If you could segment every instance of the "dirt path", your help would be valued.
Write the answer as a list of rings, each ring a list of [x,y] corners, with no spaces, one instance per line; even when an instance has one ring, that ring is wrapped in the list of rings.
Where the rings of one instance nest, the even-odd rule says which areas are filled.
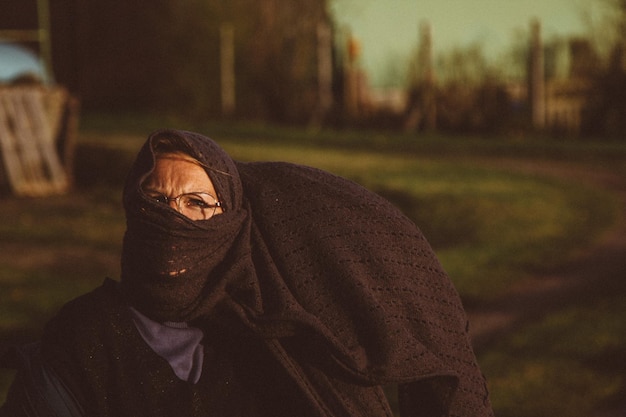
[[[470,332],[475,348],[479,352],[501,337],[512,333],[522,325],[540,319],[552,311],[556,311],[580,300],[591,300],[604,298],[613,294],[626,292],[626,179],[611,173],[577,167],[542,166],[535,163],[518,164],[517,169],[581,181],[609,189],[617,193],[621,204],[621,218],[614,228],[604,234],[596,244],[579,254],[576,259],[553,270],[544,272],[514,287],[503,297],[494,302],[467,308],[471,324]],[[615,409],[601,412],[589,417],[626,417],[626,400]]]
[[[620,200],[621,216],[615,227],[608,231],[592,246],[581,252],[574,260],[551,271],[547,271],[511,288],[504,297],[491,303],[481,302],[479,306],[467,307],[472,323],[472,337],[478,350],[495,337],[525,321],[531,320],[575,300],[580,295],[591,296],[596,295],[600,296],[617,289],[623,290],[626,280],[626,179],[610,172],[577,166],[548,164],[534,162],[513,161],[504,159],[491,164],[495,166],[524,172],[551,176],[602,187],[614,191]]]

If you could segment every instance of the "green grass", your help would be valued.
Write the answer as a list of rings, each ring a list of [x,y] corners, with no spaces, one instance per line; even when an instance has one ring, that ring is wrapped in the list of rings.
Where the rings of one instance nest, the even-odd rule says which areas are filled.
[[[0,247],[4,248],[0,261],[0,331],[7,332],[39,328],[43,317],[47,317],[56,311],[63,302],[92,288],[104,278],[103,274],[116,274],[121,241],[124,228],[124,219],[117,190],[93,189],[88,193],[75,193],[65,196],[57,196],[44,199],[9,199],[1,201],[2,212],[10,221],[0,223]]]
[[[590,245],[619,218],[617,196],[585,180],[561,173],[536,169],[535,163],[558,168],[575,166],[596,167],[626,176],[626,146],[616,143],[568,143],[531,139],[525,140],[430,137],[419,138],[382,132],[352,132],[314,131],[244,125],[185,126],[180,122],[168,120],[166,124],[210,133],[238,160],[285,160],[319,167],[352,179],[390,199],[424,231],[464,299],[477,306],[507,295],[512,285],[522,283],[538,272],[559,266]],[[76,191],[69,195],[44,199],[0,198],[0,211],[8,221],[0,223],[0,341],[21,341],[36,337],[43,324],[64,302],[98,285],[105,276],[116,277],[124,223],[119,194],[126,172],[145,135],[160,120],[130,118],[121,121],[122,131],[112,125],[117,119],[100,118],[86,119],[76,153]],[[489,380],[497,415],[502,417],[551,415],[577,417],[612,401],[626,390],[625,370],[614,366],[626,347],[623,285],[582,302],[568,303],[502,336],[497,343],[480,351],[479,361]],[[9,372],[0,372],[0,401],[13,375]]]
[[[391,200],[421,228],[433,246],[463,296],[478,301],[497,297],[512,283],[523,278],[530,272],[555,265],[568,259],[574,250],[590,243],[615,220],[617,209],[616,200],[609,192],[593,187],[556,179],[510,171],[500,167],[492,167],[482,161],[437,157],[424,158],[364,151],[332,150],[304,146],[300,147],[269,144],[255,146],[226,142],[225,147],[234,157],[244,160],[287,160],[316,166],[353,179]]]
[[[622,356],[626,350],[626,324],[623,311],[626,300],[623,287],[618,295],[595,301],[593,305],[586,304],[561,310],[521,329],[502,340],[479,358],[483,370],[489,378],[493,404],[499,415],[508,417],[551,416],[583,417],[591,415],[598,405],[623,403],[626,367]]]
[[[48,243],[57,245],[79,243],[96,248],[109,248],[119,245],[118,241],[111,239],[112,234],[119,235],[124,231],[124,218],[122,209],[119,189],[91,188],[93,189],[78,192],[63,196],[54,196],[43,199],[16,198],[2,201],[2,209],[7,219],[12,220],[0,223],[0,234],[4,242]]]

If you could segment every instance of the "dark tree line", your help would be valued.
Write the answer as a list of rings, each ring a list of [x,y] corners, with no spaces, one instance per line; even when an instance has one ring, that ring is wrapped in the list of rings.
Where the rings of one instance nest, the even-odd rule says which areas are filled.
[[[595,74],[595,85],[596,93],[588,109],[585,122],[585,133],[592,135],[597,135],[623,139],[626,128],[626,0],[606,0],[615,8],[615,36],[607,64]]]
[[[137,109],[175,113],[197,118],[218,117],[221,111],[219,46],[221,25],[227,23],[234,27],[236,116],[291,121],[303,120],[315,107],[317,98],[316,87],[316,29],[319,22],[329,22],[325,0],[294,0],[56,0],[49,1],[54,75],[57,82],[66,86],[80,97],[86,109],[117,110]],[[7,0],[10,13],[0,13],[1,26],[36,26],[34,0]]]

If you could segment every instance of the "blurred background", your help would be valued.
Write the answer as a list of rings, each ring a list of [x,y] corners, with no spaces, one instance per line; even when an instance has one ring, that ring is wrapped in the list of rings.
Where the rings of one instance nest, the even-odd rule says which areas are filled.
[[[0,13],[0,348],[37,339],[45,323],[65,302],[100,285],[105,276],[118,278],[121,243],[125,225],[119,194],[132,159],[150,131],[163,126],[192,130],[214,137],[236,160],[284,160],[315,166],[352,179],[391,200],[422,229],[460,293],[471,320],[470,334],[498,417],[626,417],[626,199],[626,0],[52,0],[1,0]],[[0,403],[13,377],[12,370],[0,370]]]
[[[481,0],[460,3],[448,0],[395,0],[387,2],[368,0],[255,1],[235,0],[105,2],[69,0],[4,0],[0,16],[1,37],[0,74],[8,82],[20,65],[42,81],[58,83],[80,98],[84,110],[117,111],[137,110],[182,115],[187,118],[257,120],[304,125],[360,125],[412,130],[433,129],[445,131],[520,132],[533,128],[566,135],[616,136],[624,129],[624,51],[626,5],[620,0],[537,0],[524,2]],[[33,66],[33,55],[41,58],[43,68]],[[14,48],[27,48],[19,59]]]

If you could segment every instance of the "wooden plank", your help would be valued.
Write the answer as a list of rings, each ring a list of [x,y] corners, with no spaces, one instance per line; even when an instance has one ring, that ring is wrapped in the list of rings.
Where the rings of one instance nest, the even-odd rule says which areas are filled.
[[[23,99],[24,98],[22,90],[12,89],[5,92],[3,102],[6,111],[12,121],[15,142],[15,146],[18,152],[17,155],[21,163],[23,176],[28,184],[32,196],[42,196],[47,194],[48,189],[42,169],[42,159],[36,145],[37,138],[33,136],[33,133],[25,111]]]
[[[16,146],[16,140],[11,129],[12,122],[5,110],[4,101],[4,97],[0,93],[0,144],[3,161],[9,184],[14,193],[20,195],[26,195],[30,194],[30,187],[23,173],[19,151]]]
[[[68,182],[66,173],[62,165],[54,143],[54,133],[48,118],[46,116],[46,111],[44,105],[44,96],[42,91],[31,90],[24,93],[25,112],[29,120],[33,137],[41,158],[42,166],[48,180],[48,183],[56,193],[62,193],[66,191],[68,187]]]

